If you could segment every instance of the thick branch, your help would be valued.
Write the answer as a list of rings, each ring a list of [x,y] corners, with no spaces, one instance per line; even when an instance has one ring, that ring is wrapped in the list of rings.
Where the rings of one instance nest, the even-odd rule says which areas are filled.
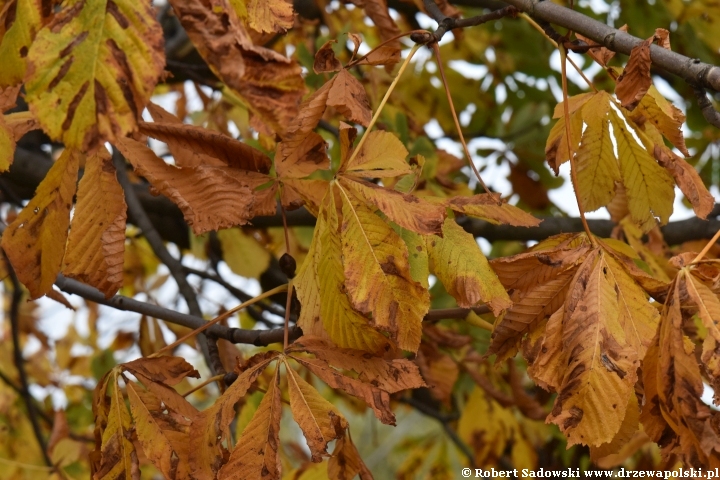
[[[629,55],[632,49],[644,40],[616,29],[576,11],[567,8],[550,1],[526,0],[505,0],[506,3],[538,19],[568,28],[585,36],[613,51]],[[651,57],[653,64],[683,79],[693,86],[699,86],[720,92],[720,68],[663,48],[657,45],[651,45]]]
[[[696,87],[694,91],[698,104],[706,121],[717,128],[720,128],[720,113],[713,106],[707,95],[706,91],[702,88]]]

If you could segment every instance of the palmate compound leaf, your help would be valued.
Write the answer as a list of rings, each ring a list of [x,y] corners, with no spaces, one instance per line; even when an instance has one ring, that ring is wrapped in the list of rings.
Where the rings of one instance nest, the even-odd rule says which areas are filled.
[[[87,160],[84,174],[79,184],[78,197],[63,264],[63,273],[68,277],[77,279],[100,290],[108,298],[115,294],[123,283],[125,232],[127,209],[122,188],[117,181],[115,168],[110,155],[106,149],[101,148]]]
[[[532,251],[492,262],[500,279],[510,291],[515,304],[496,325],[488,353],[497,353],[500,359],[511,357],[519,343],[523,340],[523,352],[529,364],[528,373],[543,388],[559,392],[548,420],[558,424],[571,444],[581,443],[598,447],[613,440],[623,424],[629,397],[637,379],[637,369],[649,345],[658,321],[658,312],[648,301],[644,288],[654,288],[647,275],[638,273],[632,261],[598,239],[596,246],[589,245],[585,234],[569,236],[565,235],[539,244]]]
[[[37,117],[44,129],[53,139],[62,140],[65,145],[85,150],[97,147],[105,141],[112,141],[136,129],[137,118],[149,99],[164,67],[164,55],[162,30],[155,17],[155,13],[149,1],[101,0],[92,2],[74,1],[65,3],[49,24],[39,31],[29,51],[26,81],[27,100],[31,110]]]
[[[80,153],[69,148],[64,150],[60,157],[54,164],[39,186],[34,197],[7,228],[2,236],[1,246],[7,255],[20,280],[28,289],[32,298],[38,298],[50,290],[60,270],[64,253],[70,219],[70,211],[76,190]]]
[[[280,422],[282,410],[281,395],[279,384],[279,363],[265,394],[250,422],[243,431],[226,464],[218,471],[218,480],[238,480],[279,479],[281,467],[279,454],[280,442],[279,438]]]
[[[656,142],[663,143],[661,136],[649,120],[643,117],[644,128],[635,123],[627,111],[616,106],[609,94],[601,91],[596,93],[582,95],[568,99],[572,126],[573,142],[579,144],[573,147],[577,157],[577,176],[582,203],[585,210],[593,210],[604,206],[617,209],[613,203],[621,193],[625,195],[628,212],[633,220],[646,231],[656,225],[658,216],[662,224],[666,223],[672,211],[674,193],[672,177],[655,160],[652,153]],[[546,150],[548,161],[553,168],[570,158],[566,147],[564,120],[561,116],[551,132]],[[556,115],[562,111],[562,103],[556,107]],[[614,152],[613,139],[617,147],[617,157]]]
[[[117,147],[140,175],[144,176],[157,190],[165,195],[178,205],[188,223],[196,234],[245,224],[253,217],[255,198],[253,194],[253,184],[265,179],[258,179],[248,171],[231,167],[201,166],[190,168],[181,168],[168,165],[146,146],[129,138],[122,138],[115,143]]]
[[[323,456],[327,456],[327,446],[330,441],[343,437],[348,426],[347,421],[333,404],[324,399],[314,387],[308,383],[285,361],[290,402],[290,407],[294,418],[302,430],[308,445],[313,461],[317,462],[321,461]]]
[[[704,388],[699,366],[695,354],[695,345],[684,333],[684,325],[692,311],[684,308],[682,304],[687,294],[687,276],[693,274],[683,268],[678,274],[672,285],[664,306],[660,326],[643,361],[643,381],[645,400],[641,414],[641,421],[645,431],[652,440],[659,443],[665,459],[675,455],[688,465],[701,466],[712,469],[720,466],[720,432],[717,426],[720,414],[709,407],[701,400]]]

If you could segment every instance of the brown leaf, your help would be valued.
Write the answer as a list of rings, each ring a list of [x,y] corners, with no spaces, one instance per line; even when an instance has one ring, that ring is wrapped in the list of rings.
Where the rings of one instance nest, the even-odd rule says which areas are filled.
[[[342,69],[337,75],[328,93],[327,105],[335,108],[348,120],[367,126],[372,118],[372,111],[364,88],[360,82],[345,69]]]
[[[294,16],[292,3],[285,0],[248,0],[246,5],[247,11],[248,23],[251,28],[259,32],[266,32],[270,33],[279,32],[284,32],[288,29],[292,28],[294,23]]]
[[[159,158],[148,147],[128,138],[117,141],[116,146],[130,162],[139,174],[147,178],[154,187],[178,205],[188,223],[196,234],[246,224],[253,215],[253,206],[254,200],[245,171],[230,167],[219,167],[201,166],[193,168],[178,168],[167,164]]]
[[[270,158],[260,151],[244,143],[217,132],[193,125],[173,123],[145,122],[139,122],[140,131],[144,134],[162,141],[199,154],[204,154],[222,161],[222,164],[235,168],[254,172],[265,173],[269,171],[271,163]],[[209,166],[216,166],[215,162]]]
[[[108,298],[112,297],[123,284],[124,255],[127,208],[123,191],[117,180],[115,167],[108,151],[103,148],[87,160],[84,174],[79,184],[76,206],[64,261],[63,274],[97,288]]]
[[[142,358],[123,364],[124,368],[134,374],[141,375],[153,382],[161,383],[170,386],[176,385],[186,377],[199,378],[199,373],[188,363],[182,357],[174,357],[163,356],[152,358]]]
[[[632,49],[629,60],[622,74],[618,79],[616,87],[616,94],[623,107],[631,111],[635,108],[648,90],[652,83],[650,75],[651,60],[650,55],[650,48],[653,38],[644,41]]]
[[[603,46],[598,48],[591,48],[587,53],[599,64],[603,67],[607,67],[607,63],[615,56],[615,52]],[[576,32],[575,36],[590,46],[599,46],[600,44]],[[621,27],[617,30],[628,32],[628,26],[626,24]]]
[[[359,380],[346,376],[328,365],[325,361],[318,359],[310,359],[291,356],[293,359],[316,375],[332,388],[339,389],[350,395],[357,397],[363,400],[366,404],[372,408],[376,416],[381,422],[391,425],[395,425],[395,417],[390,407],[390,398],[388,392],[369,384],[364,383]]]
[[[336,480],[352,480],[358,475],[361,480],[373,480],[373,475],[364,463],[348,434],[337,440],[332,456],[328,462],[327,472],[328,478]]]
[[[459,375],[459,368],[457,364],[451,357],[428,344],[423,343],[418,351],[417,360],[418,365],[423,376],[426,380],[431,393],[433,397],[451,407],[452,392],[456,381]]]
[[[245,428],[227,463],[218,471],[218,478],[231,480],[280,479],[281,470],[279,452],[280,447],[279,432],[282,409],[281,392],[278,384],[280,380],[278,366],[267,391],[250,422]]]
[[[337,40],[333,39],[328,41],[316,52],[313,67],[314,72],[317,74],[329,72],[335,72],[342,69],[342,64],[335,56],[332,46],[333,44],[337,43]]]
[[[330,161],[326,151],[327,145],[323,138],[318,134],[311,131],[302,136],[294,135],[289,139],[278,143],[275,161],[276,171],[279,178],[301,178],[306,177],[318,170],[327,170],[330,165]]]
[[[410,360],[402,358],[389,361],[379,357],[368,355],[363,350],[345,349],[337,347],[328,341],[321,338],[304,335],[299,340],[293,343],[288,352],[301,351],[307,352],[335,367],[356,372],[359,380],[376,386],[392,394],[403,390],[424,387],[425,383],[416,364]]]
[[[490,194],[479,194],[472,196],[463,196],[453,197],[446,201],[447,206],[457,212],[476,217],[494,224],[506,224],[515,226],[534,227],[539,225],[541,221],[528,213],[514,206],[510,205]]]
[[[171,4],[190,39],[213,71],[224,83],[245,101],[249,109],[268,133],[283,133],[288,125],[297,117],[297,106],[305,90],[305,86],[300,65],[270,49],[254,45],[248,33],[228,0],[209,1],[205,0],[171,0]],[[259,1],[254,4],[267,13],[268,2]],[[261,21],[258,27],[263,28],[267,25]]]
[[[61,268],[70,220],[70,211],[76,190],[79,163],[81,154],[76,150],[68,148],[64,150],[38,187],[34,197],[7,228],[2,236],[1,244],[20,280],[28,289],[32,298],[38,298],[50,290]]]
[[[377,27],[380,33],[381,40],[387,40],[400,34],[400,30],[390,15],[386,0],[364,0],[364,8],[366,13]],[[395,58],[394,63],[400,60],[400,51],[401,45],[399,40],[393,40],[387,44],[384,48],[396,51],[388,58]]]
[[[671,50],[669,35],[670,35],[669,31],[663,28],[656,28],[653,41],[663,48],[668,49],[666,50]]]
[[[667,169],[673,177],[683,193],[693,206],[693,209],[697,216],[703,219],[707,217],[714,207],[715,203],[713,195],[708,191],[696,170],[682,158],[674,154],[671,150],[664,146],[655,145],[654,152],[654,156],[660,165]]]

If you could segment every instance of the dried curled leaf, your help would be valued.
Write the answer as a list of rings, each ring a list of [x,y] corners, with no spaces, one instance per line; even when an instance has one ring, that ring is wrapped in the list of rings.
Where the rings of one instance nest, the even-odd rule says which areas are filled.
[[[26,81],[27,102],[46,132],[54,139],[62,140],[66,146],[80,148],[86,151],[97,147],[106,141],[113,141],[136,129],[136,121],[148,101],[163,70],[164,62],[163,34],[149,1],[102,0],[93,2],[74,1],[65,3],[49,24],[39,31],[29,51]]]
[[[647,92],[652,83],[650,75],[651,60],[650,53],[650,46],[653,41],[653,37],[640,43],[632,49],[629,60],[622,74],[618,79],[616,90],[616,94],[623,107],[631,111],[634,110],[640,101]]]
[[[332,46],[337,43],[336,39],[329,40],[316,52],[313,66],[313,70],[316,74],[340,71],[342,69],[342,65],[335,55]]]

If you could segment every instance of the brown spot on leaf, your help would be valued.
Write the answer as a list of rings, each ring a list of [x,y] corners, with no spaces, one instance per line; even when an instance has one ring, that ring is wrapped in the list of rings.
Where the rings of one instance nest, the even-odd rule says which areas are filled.
[[[72,124],[73,119],[77,109],[79,105],[87,91],[89,86],[89,82],[87,80],[81,87],[77,94],[73,98],[68,107],[68,111],[65,119],[62,125],[62,130],[68,130]]]
[[[563,429],[567,430],[567,429],[576,427],[582,419],[584,414],[583,410],[575,406],[569,410],[570,416],[563,422]]]
[[[72,52],[75,47],[81,43],[88,37],[89,33],[88,31],[84,31],[74,38],[73,41],[68,44],[59,54],[59,58],[63,58],[67,56]]]
[[[57,74],[51,81],[48,85],[48,90],[53,90],[60,82],[65,76],[69,70],[73,62],[74,58],[75,57],[71,57],[62,65]]]
[[[121,28],[125,29],[130,26],[130,22],[128,20],[119,9],[117,5],[114,1],[110,0],[107,5],[107,13],[113,16]]]

